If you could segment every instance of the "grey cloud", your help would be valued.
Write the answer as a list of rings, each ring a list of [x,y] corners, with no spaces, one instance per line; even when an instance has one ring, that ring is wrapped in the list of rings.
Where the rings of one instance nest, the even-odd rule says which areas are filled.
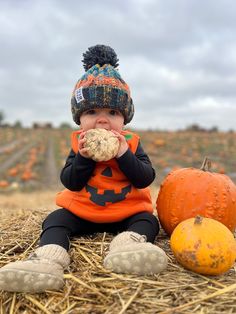
[[[98,1],[67,1],[57,0],[16,1],[12,0],[7,2],[0,1],[0,38],[1,42],[0,61],[0,109],[5,112],[7,120],[11,122],[20,119],[27,125],[38,119],[44,121],[53,120],[55,125],[65,121],[73,123],[70,111],[70,95],[75,83],[84,72],[81,62],[83,52],[89,47],[98,43],[108,44],[115,49],[120,60],[120,73],[130,86],[135,105],[135,117],[130,126],[177,128],[194,122],[212,125],[216,123],[223,129],[235,127],[233,118],[235,99],[236,44],[235,40],[236,22],[234,15],[236,4],[233,0],[205,1],[188,1],[125,0],[114,2],[106,0]],[[214,108],[214,113],[206,106],[198,107],[192,104],[207,103],[208,98],[222,105]]]

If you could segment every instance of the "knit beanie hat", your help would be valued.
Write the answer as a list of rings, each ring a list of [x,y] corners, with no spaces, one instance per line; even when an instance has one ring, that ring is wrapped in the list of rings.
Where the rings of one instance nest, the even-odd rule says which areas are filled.
[[[80,125],[80,117],[83,112],[91,109],[108,108],[120,111],[124,117],[124,124],[128,123],[132,120],[134,113],[134,109],[132,100],[130,96],[130,92],[129,87],[121,77],[116,67],[118,66],[118,61],[116,53],[111,47],[103,45],[97,45],[89,48],[83,55],[84,59],[82,60],[84,68],[86,72],[78,81],[72,93],[71,106],[73,118],[76,124]]]

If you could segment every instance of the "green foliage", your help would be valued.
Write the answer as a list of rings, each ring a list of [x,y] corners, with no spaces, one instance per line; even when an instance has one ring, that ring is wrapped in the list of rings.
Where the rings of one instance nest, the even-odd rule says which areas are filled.
[[[5,118],[5,115],[3,111],[0,111],[0,126],[1,126]]]

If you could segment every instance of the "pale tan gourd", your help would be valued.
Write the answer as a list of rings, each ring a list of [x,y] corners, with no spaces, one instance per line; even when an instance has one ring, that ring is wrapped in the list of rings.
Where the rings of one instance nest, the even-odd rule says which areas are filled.
[[[86,142],[85,143],[84,147],[87,148],[87,152],[89,157],[94,160],[98,162],[103,161],[107,161],[115,157],[117,154],[119,147],[119,141],[118,139],[113,132],[100,128],[96,128],[98,129],[92,129],[87,131],[85,135]]]

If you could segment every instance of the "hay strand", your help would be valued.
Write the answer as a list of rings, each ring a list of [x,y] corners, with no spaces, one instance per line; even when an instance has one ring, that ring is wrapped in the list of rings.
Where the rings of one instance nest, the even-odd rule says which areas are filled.
[[[66,274],[65,273],[64,278],[69,279],[71,279],[88,289],[95,293],[96,294],[97,294],[103,298],[107,299],[106,296],[105,296],[101,293],[100,293],[98,289],[92,287],[87,284],[73,275],[71,274]]]
[[[9,314],[13,314],[14,312],[15,305],[16,299],[16,293],[14,293],[13,296],[10,308]]]
[[[211,294],[193,301],[187,303],[174,308],[175,309],[170,309],[166,311],[161,312],[160,314],[166,314],[175,313],[175,312],[186,308],[195,304],[200,303],[207,300],[214,298],[223,294],[227,293],[236,289],[236,284],[233,284],[229,286],[219,290]]]
[[[122,309],[119,313],[119,314],[123,314],[131,304],[137,296],[139,293],[142,287],[142,285],[141,283],[135,292],[130,298],[126,304],[124,305]]]
[[[51,314],[51,312],[46,309],[43,305],[34,298],[28,295],[23,296],[32,303],[41,310],[45,313],[47,314]]]

